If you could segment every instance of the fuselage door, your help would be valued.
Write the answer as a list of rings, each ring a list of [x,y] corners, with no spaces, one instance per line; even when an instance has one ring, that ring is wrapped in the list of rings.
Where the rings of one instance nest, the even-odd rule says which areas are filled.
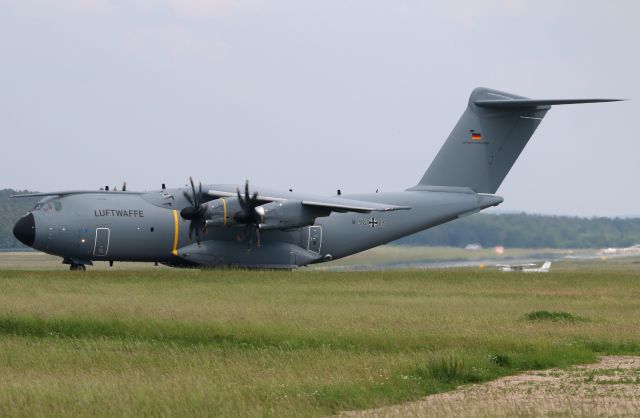
[[[309,226],[309,234],[307,250],[317,253],[320,253],[321,246],[322,240],[322,226]]]
[[[97,228],[96,230],[94,252],[94,256],[106,256],[108,252],[109,243],[110,237],[110,228]]]

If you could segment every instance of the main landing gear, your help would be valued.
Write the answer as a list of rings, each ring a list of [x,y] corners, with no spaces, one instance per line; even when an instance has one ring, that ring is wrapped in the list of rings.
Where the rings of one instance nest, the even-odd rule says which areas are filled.
[[[93,265],[92,261],[90,260],[74,258],[64,258],[62,262],[63,264],[67,264],[70,265],[70,270],[73,271],[85,271],[86,269],[86,265]]]

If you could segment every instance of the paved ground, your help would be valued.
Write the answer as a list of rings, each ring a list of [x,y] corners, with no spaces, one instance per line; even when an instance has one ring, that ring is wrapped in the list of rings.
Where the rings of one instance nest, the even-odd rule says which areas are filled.
[[[530,372],[503,378],[484,384],[465,386],[451,392],[428,396],[419,401],[372,410],[348,412],[339,415],[345,417],[378,417],[401,416],[438,417],[447,416],[466,417],[527,416],[594,416],[621,417],[640,416],[640,357],[618,356],[602,357],[597,364],[573,367],[567,370],[555,369],[536,372]]]

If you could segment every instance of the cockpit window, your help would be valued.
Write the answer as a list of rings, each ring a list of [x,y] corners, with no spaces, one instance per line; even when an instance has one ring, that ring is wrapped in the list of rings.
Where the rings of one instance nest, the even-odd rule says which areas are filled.
[[[52,210],[52,208],[50,204],[45,202],[46,203],[40,203],[36,204],[32,211],[43,211],[48,212]]]

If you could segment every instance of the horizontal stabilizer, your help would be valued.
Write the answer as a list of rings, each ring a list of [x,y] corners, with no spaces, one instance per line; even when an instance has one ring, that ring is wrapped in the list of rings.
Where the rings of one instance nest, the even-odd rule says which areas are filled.
[[[507,109],[526,108],[544,106],[572,104],[597,103],[622,101],[625,99],[605,99],[601,98],[599,99],[550,99],[546,100],[542,99],[511,99],[489,100],[478,100],[474,101],[475,105],[486,108],[496,108]]]

